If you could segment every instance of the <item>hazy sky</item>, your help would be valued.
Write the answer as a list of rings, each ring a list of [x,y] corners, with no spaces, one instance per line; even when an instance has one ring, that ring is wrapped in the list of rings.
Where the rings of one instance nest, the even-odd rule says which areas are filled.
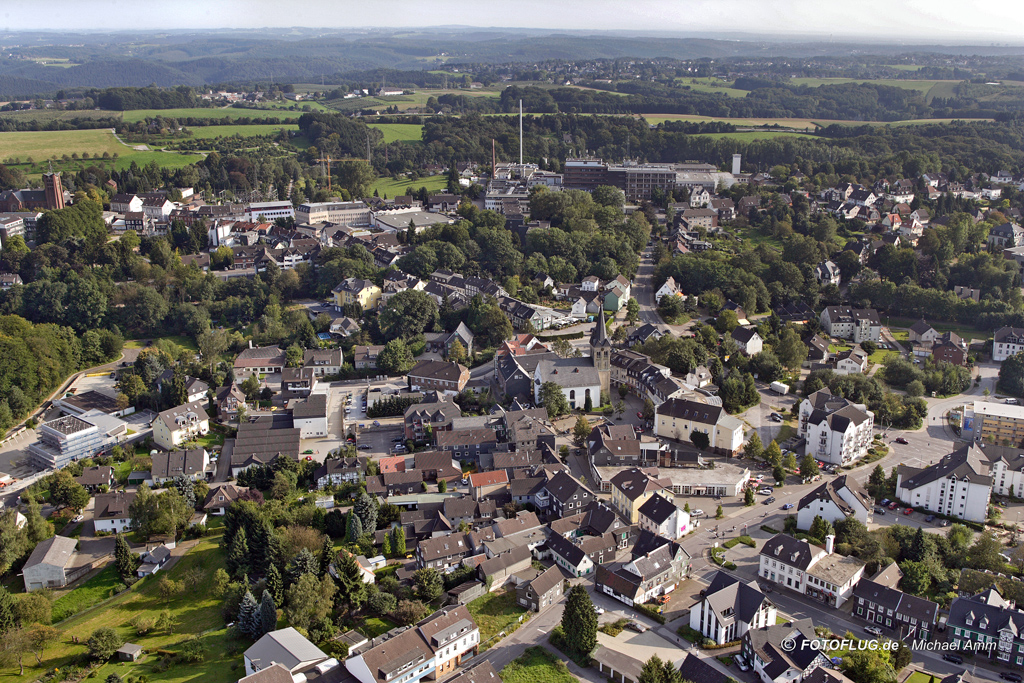
[[[446,25],[500,27],[650,30],[810,34],[839,39],[848,36],[900,42],[924,40],[951,43],[974,41],[1024,43],[1020,30],[1024,23],[1024,3],[1011,2],[995,5],[968,0],[799,0],[489,0],[478,2],[447,0],[0,0],[0,28],[9,30],[74,29],[254,28],[303,26],[310,27],[408,27]]]

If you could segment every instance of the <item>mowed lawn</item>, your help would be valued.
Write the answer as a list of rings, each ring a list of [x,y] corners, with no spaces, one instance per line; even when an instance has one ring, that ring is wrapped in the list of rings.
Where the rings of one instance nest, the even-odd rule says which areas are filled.
[[[158,584],[163,572],[143,581],[137,588],[58,625],[61,636],[58,643],[44,650],[40,666],[32,655],[25,656],[25,676],[19,676],[17,666],[5,665],[0,672],[0,680],[23,683],[37,679],[48,670],[75,665],[87,651],[85,642],[97,628],[113,627],[125,641],[141,645],[148,653],[137,663],[107,663],[97,669],[96,680],[103,681],[113,672],[123,676],[144,674],[151,683],[183,683],[187,681],[207,681],[228,683],[243,676],[241,652],[251,644],[247,639],[235,640],[229,637],[220,612],[223,601],[212,593],[212,578],[215,571],[224,566],[224,555],[219,546],[221,533],[214,533],[204,539],[167,572],[166,576],[179,581],[193,570],[198,572],[198,581],[167,602],[160,597]],[[205,661],[197,663],[185,663],[176,659],[166,671],[160,671],[156,665],[161,657],[154,652],[158,649],[176,652],[187,637],[199,634],[206,650]],[[154,621],[165,608],[170,609],[175,621],[172,632],[154,630],[140,637],[129,623],[136,616]],[[72,645],[70,636],[77,636],[81,642]]]
[[[505,591],[501,590],[487,594],[468,603],[467,607],[479,627],[480,633],[481,651],[490,647],[500,640],[494,637],[504,630],[507,634],[509,629],[519,624],[519,618],[528,610],[516,605],[515,589]]]
[[[178,168],[201,160],[203,156],[195,153],[163,152],[157,150],[139,151],[120,142],[109,129],[92,129],[88,130],[15,132],[0,133],[0,160],[19,158],[21,170],[32,177],[47,170],[49,157],[55,157],[54,168],[61,171],[76,171],[89,165],[112,164],[115,169],[122,170],[128,168],[133,162],[142,167],[154,160],[162,167]],[[87,154],[91,157],[118,154],[118,159],[63,160],[62,156],[74,154]],[[33,160],[34,166],[26,163],[29,158]]]
[[[16,157],[23,161],[30,157],[35,161],[41,161],[55,155],[59,158],[66,154],[76,153],[94,155],[106,153],[113,154],[124,154],[133,150],[119,142],[109,129],[89,129],[91,130],[11,132],[0,133],[0,158],[6,159]]]
[[[384,123],[371,123],[367,126],[381,131],[384,136],[384,143],[387,144],[397,141],[406,142],[420,142],[422,139],[422,125],[418,124]]]
[[[392,198],[396,196],[407,195],[424,187],[429,191],[434,192],[445,189],[447,185],[447,177],[442,175],[425,176],[415,180],[411,180],[407,178],[400,178],[396,180],[389,177],[380,178],[370,187],[370,195],[376,190],[380,197],[385,197]]]

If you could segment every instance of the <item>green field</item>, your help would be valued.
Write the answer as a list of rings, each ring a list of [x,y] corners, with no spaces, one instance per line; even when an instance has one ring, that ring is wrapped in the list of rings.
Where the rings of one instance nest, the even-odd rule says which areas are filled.
[[[781,130],[765,130],[761,131],[748,131],[729,133],[702,133],[697,135],[703,137],[722,138],[735,140],[743,142],[751,142],[755,140],[760,140],[778,137],[811,137],[803,133]]]
[[[237,125],[205,126],[198,126],[188,128],[196,139],[211,139],[219,137],[228,137],[239,134],[243,137],[251,137],[271,135],[282,129],[293,131],[299,130],[297,124],[283,123],[279,124]]]
[[[43,124],[53,121],[63,121],[75,119],[97,119],[110,118],[121,119],[121,112],[89,110],[34,110],[0,112],[0,118],[25,121],[38,121]]]
[[[415,180],[403,178],[397,180],[387,177],[378,179],[370,188],[370,195],[376,190],[380,197],[392,198],[396,196],[407,195],[425,186],[430,193],[445,189],[447,185],[447,176],[438,175],[436,176],[425,176]]]
[[[240,652],[251,644],[247,639],[235,640],[228,635],[221,613],[222,599],[214,595],[211,578],[215,570],[224,566],[224,554],[219,547],[220,533],[212,533],[165,573],[167,577],[180,582],[187,574],[198,580],[167,602],[160,597],[159,582],[165,572],[144,580],[136,588],[104,603],[100,607],[69,619],[57,626],[60,633],[59,641],[42,651],[40,666],[34,656],[25,654],[25,675],[18,675],[18,666],[4,665],[4,680],[16,683],[34,681],[47,672],[75,665],[85,653],[87,639],[99,627],[112,627],[126,641],[141,645],[147,652],[140,661],[133,663],[108,663],[96,668],[96,681],[104,681],[113,672],[123,677],[145,675],[151,683],[181,683],[198,680],[224,682],[236,680],[244,675]],[[169,658],[170,667],[157,666],[163,657],[154,652],[158,649],[177,652],[184,640],[193,635],[199,635],[206,651],[204,662],[186,663],[176,658]],[[172,631],[154,629],[141,637],[129,623],[134,616],[154,620],[164,608],[170,609],[175,621]],[[78,636],[81,644],[71,644],[71,635]]]
[[[810,119],[806,118],[729,118],[679,114],[641,114],[643,118],[653,125],[667,121],[720,122],[725,122],[744,127],[775,126],[799,130],[813,130],[835,124],[851,126],[859,126],[863,125],[882,126],[921,125],[939,123],[948,123],[954,120],[979,121],[989,121],[993,119],[914,119],[892,122],[871,122],[844,120]]]
[[[384,123],[371,123],[367,126],[381,131],[384,136],[384,143],[387,144],[397,141],[406,142],[420,142],[422,139],[422,125],[418,124]]]
[[[124,154],[131,152],[131,148],[121,144],[113,135],[109,129],[94,129],[90,130],[21,132],[0,132],[0,154],[3,158],[18,157],[23,161],[30,156],[37,161],[48,158],[53,155],[60,156],[74,152],[79,154],[102,155],[105,151],[111,155],[115,153]]]
[[[48,158],[55,157],[54,169],[65,171],[74,171],[92,164],[109,164],[118,169],[128,168],[133,161],[141,167],[155,160],[160,166],[175,168],[184,166],[202,159],[201,155],[191,153],[183,154],[174,152],[138,151],[119,142],[110,129],[93,129],[89,130],[22,132],[10,132],[0,133],[0,147],[3,159],[17,158],[22,171],[33,177],[46,170]],[[118,159],[67,161],[62,160],[63,155],[72,153],[100,156],[104,153],[118,155]],[[35,165],[28,165],[27,160],[31,157]]]
[[[131,110],[123,113],[123,120],[129,122],[136,122],[149,118],[161,117],[168,118],[199,118],[218,119],[227,117],[234,118],[266,118],[287,119],[298,118],[302,112],[298,112],[270,109],[241,109],[229,107],[222,108],[199,108],[150,110]]]
[[[751,91],[733,88],[730,83],[714,78],[696,78],[680,77],[675,80],[680,85],[685,86],[695,91],[725,94],[730,97],[739,98],[744,97]]]

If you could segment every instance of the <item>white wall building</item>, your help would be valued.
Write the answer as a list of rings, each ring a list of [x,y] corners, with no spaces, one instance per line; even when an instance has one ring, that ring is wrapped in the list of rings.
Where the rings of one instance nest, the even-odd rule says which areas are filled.
[[[829,535],[826,539],[826,548],[820,547],[784,534],[778,534],[765,543],[759,555],[759,577],[820,601],[832,607],[840,608],[853,594],[853,590],[863,575],[865,566],[862,560],[834,553],[835,535]]]
[[[984,522],[987,514],[993,482],[989,460],[982,448],[975,444],[963,447],[944,457],[936,464],[922,469],[900,464],[897,474],[896,497],[905,504],[948,516],[978,522]]]
[[[714,575],[708,588],[701,592],[701,600],[691,608],[689,626],[720,645],[738,640],[749,630],[765,627],[776,624],[777,608],[761,591],[756,582],[744,583],[735,577],[720,571]]]
[[[862,486],[848,474],[828,481],[803,497],[797,506],[798,529],[808,530],[817,515],[833,524],[852,515],[865,524],[872,520],[872,501]]]
[[[675,505],[672,501],[655,493],[638,510],[638,524],[640,528],[651,532],[662,537],[675,540],[688,533],[692,530],[690,517],[689,513]]]

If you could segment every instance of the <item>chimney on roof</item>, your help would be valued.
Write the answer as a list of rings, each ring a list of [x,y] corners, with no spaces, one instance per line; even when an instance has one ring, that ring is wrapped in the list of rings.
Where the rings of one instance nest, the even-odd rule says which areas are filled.
[[[828,534],[825,539],[826,543],[825,548],[827,554],[832,555],[834,551],[835,538],[835,534]]]

